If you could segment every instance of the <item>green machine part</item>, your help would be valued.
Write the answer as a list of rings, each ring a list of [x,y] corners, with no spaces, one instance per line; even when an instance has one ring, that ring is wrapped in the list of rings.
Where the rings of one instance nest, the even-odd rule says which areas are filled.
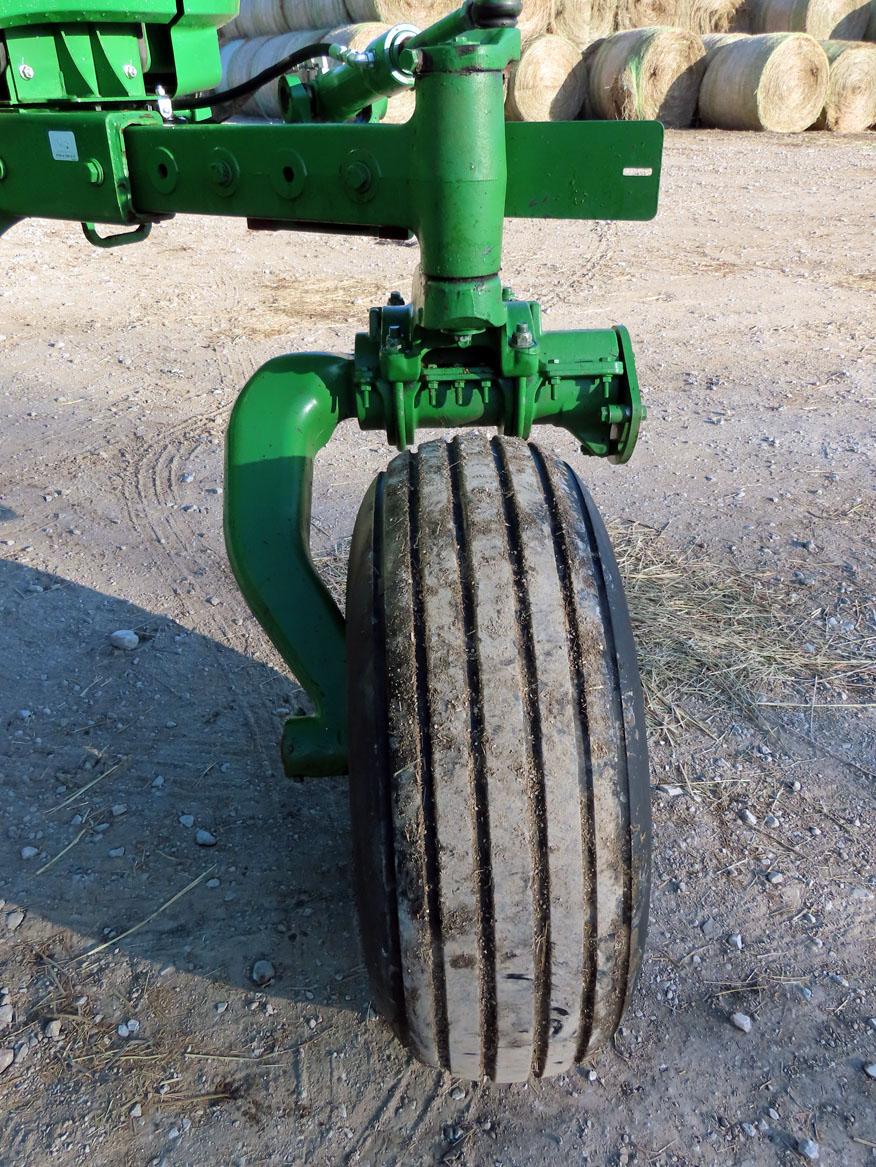
[[[332,48],[341,64],[306,83],[292,75],[278,80],[288,124],[224,124],[205,110],[175,111],[156,101],[99,109],[0,107],[0,231],[25,215],[80,220],[91,240],[108,246],[143,237],[153,223],[179,212],[245,217],[254,228],[328,231],[419,239],[420,263],[409,303],[397,292],[372,312],[351,356],[295,353],[272,360],[252,377],[232,411],[226,447],[225,533],[230,562],[249,606],[311,699],[315,710],[286,723],[282,748],[286,771],[295,776],[342,773],[346,767],[344,620],[312,563],[309,545],[313,460],[344,420],[384,433],[402,450],[426,427],[488,426],[524,439],[539,425],[561,425],[575,436],[584,453],[624,462],[632,455],[643,413],[629,336],[622,326],[586,331],[544,332],[538,303],[515,298],[500,274],[504,218],[647,219],[656,213],[663,131],[659,123],[506,123],[503,116],[503,73],[520,52],[516,0],[471,0],[422,33],[401,26],[376,39],[365,54]],[[414,85],[416,110],[405,126],[376,125],[366,115],[377,99]],[[94,222],[135,228],[131,235],[99,237]],[[220,0],[206,0],[213,18]]]
[[[216,30],[237,13],[237,0],[113,0],[103,0],[90,6],[85,0],[2,0],[0,7],[0,106],[42,106],[63,102],[128,104],[151,97],[159,84],[168,94],[185,94],[217,85],[222,75]]]

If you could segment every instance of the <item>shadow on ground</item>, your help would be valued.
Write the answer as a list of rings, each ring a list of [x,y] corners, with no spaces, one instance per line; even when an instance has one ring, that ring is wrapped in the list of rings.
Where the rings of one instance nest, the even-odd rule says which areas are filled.
[[[0,564],[0,717],[3,728],[0,793],[5,844],[0,853],[0,881],[7,907],[25,909],[25,924],[14,936],[63,961],[153,918],[118,943],[125,953],[150,961],[156,973],[170,965],[217,985],[249,986],[253,961],[267,958],[277,971],[272,993],[363,1010],[369,998],[356,935],[349,867],[349,822],[346,782],[340,778],[293,784],[282,776],[277,747],[283,716],[297,701],[295,684],[272,668],[166,618],[62,578],[9,562]],[[121,627],[137,630],[142,644],[132,653],[111,648],[108,635]],[[216,846],[198,846],[198,828],[214,834]],[[163,910],[158,910],[200,875],[198,884]],[[37,848],[37,854],[23,859],[22,848]]]

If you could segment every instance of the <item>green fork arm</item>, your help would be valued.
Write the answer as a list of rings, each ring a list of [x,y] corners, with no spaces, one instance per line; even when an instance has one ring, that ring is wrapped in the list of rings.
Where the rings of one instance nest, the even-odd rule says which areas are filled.
[[[335,356],[309,353],[281,356],[259,369],[242,391],[230,418],[226,449],[225,537],[231,565],[239,586],[256,618],[315,705],[314,714],[290,718],[284,729],[282,751],[285,771],[292,776],[322,776],[346,773],[346,659],[343,617],[315,568],[310,553],[311,488],[315,455],[331,438],[339,422],[354,415],[351,360]]]

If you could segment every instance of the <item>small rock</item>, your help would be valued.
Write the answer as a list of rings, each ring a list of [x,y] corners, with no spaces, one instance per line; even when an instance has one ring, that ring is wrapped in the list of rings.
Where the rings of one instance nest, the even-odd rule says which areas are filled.
[[[181,825],[186,828],[191,828],[194,823],[194,816],[190,814],[181,814],[178,820]]]
[[[142,1116],[142,1105],[138,1102],[133,1105],[129,1111],[129,1116],[133,1118],[138,1118]]]
[[[226,1001],[222,1001],[215,1004],[215,1010],[217,1014],[223,1014],[228,1008],[230,1004]]]
[[[775,871],[771,871],[767,873],[766,878],[769,883],[773,885],[781,884],[784,880],[784,876],[781,872]]]
[[[194,475],[189,472],[185,472],[180,475],[180,482],[186,484],[190,483],[194,481]]]
[[[15,1057],[13,1049],[5,1048],[0,1049],[0,1073],[5,1072],[13,1062]]]
[[[21,720],[26,720],[30,719],[32,715],[32,711],[28,709],[20,709],[17,713],[18,718]]]
[[[7,930],[14,931],[20,926],[24,919],[25,915],[24,911],[17,909],[7,913],[5,917],[5,925]]]
[[[598,1079],[598,1074],[594,1069],[590,1069],[587,1073],[587,1080],[592,1083],[596,1082]]]
[[[58,1019],[52,1019],[45,1024],[43,1032],[46,1037],[52,1040],[59,1040],[61,1033],[61,1021]]]
[[[259,986],[264,986],[269,984],[274,979],[275,975],[274,967],[268,960],[256,960],[252,967],[251,976],[254,983]]]
[[[764,826],[771,829],[779,828],[780,821],[774,814],[767,814],[764,819]]]
[[[153,779],[151,784],[153,788],[158,789],[164,786],[165,779],[164,779],[163,775],[158,775]]]
[[[741,951],[743,947],[743,940],[741,934],[735,933],[728,936],[728,944],[734,948]]]
[[[37,856],[38,852],[38,848],[32,845],[28,845],[21,848],[20,856],[24,860],[29,860]]]
[[[876,1062],[865,1064],[864,1069],[865,1074],[870,1078],[876,1080]]]
[[[8,1028],[12,1023],[14,1015],[13,1005],[7,1003],[0,1006],[0,1030]]]
[[[797,1139],[797,1151],[803,1157],[811,1161],[816,1161],[819,1157],[820,1151],[818,1143],[811,1139],[807,1138]]]
[[[449,1093],[452,1100],[459,1101],[465,1098],[465,1090],[459,1086],[455,1086]]]
[[[750,1016],[741,1012],[735,1012],[730,1017],[730,1021],[732,1025],[741,1031],[747,1034],[752,1030],[752,1020]]]
[[[705,939],[710,940],[715,938],[720,934],[721,930],[720,925],[711,917],[707,917],[702,922],[700,926],[701,931]]]
[[[752,1123],[744,1122],[740,1124],[742,1131],[750,1138],[755,1137],[757,1133],[757,1128]]]
[[[127,811],[128,808],[126,804],[117,803],[112,806],[111,810],[114,817],[118,817],[124,815]]]
[[[865,888],[857,887],[851,891],[850,898],[853,900],[868,902],[874,900],[874,894]]]
[[[659,784],[656,788],[658,792],[672,798],[678,797],[684,793],[684,790],[681,786],[668,784]]]
[[[215,835],[204,829],[199,829],[196,833],[195,837],[196,845],[203,847],[211,847],[216,845],[217,839]]]
[[[739,811],[738,816],[739,820],[743,822],[745,825],[753,827],[757,824],[757,818],[749,809],[744,808]]]
[[[206,887],[210,889],[217,889],[220,885],[220,880],[214,877],[206,882]]]
[[[114,858],[120,858],[124,856],[125,852],[125,846],[119,846],[118,847],[110,848],[108,852],[109,857]]]
[[[140,642],[140,639],[137,633],[129,629],[124,629],[113,632],[109,637],[110,643],[114,648],[127,651],[131,651],[137,648]]]

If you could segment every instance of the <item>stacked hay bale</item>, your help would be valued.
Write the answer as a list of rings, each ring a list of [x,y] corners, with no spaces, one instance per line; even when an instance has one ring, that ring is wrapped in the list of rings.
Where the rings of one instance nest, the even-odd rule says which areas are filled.
[[[518,62],[512,64],[509,74],[506,113],[510,120],[532,121],[573,120],[577,118],[584,102],[585,73],[581,51],[563,37],[553,34],[544,34],[525,47]]]
[[[828,88],[823,110],[816,124],[816,128],[842,132],[861,132],[876,124],[876,45],[862,42],[826,41],[822,45],[830,65]]]
[[[692,124],[706,58],[703,39],[683,29],[655,27],[623,31],[594,44],[583,54],[587,73],[585,112],[587,116],[603,119],[658,119],[667,127],[682,128]]]
[[[819,40],[839,39],[860,41],[864,38],[870,17],[869,0],[750,0],[751,31],[755,33],[768,33],[788,31],[807,33]]]
[[[699,96],[699,115],[703,124],[724,129],[764,130],[787,133],[801,132],[815,123],[824,107],[828,86],[829,64],[823,48],[812,37],[801,33],[774,33],[749,36],[735,34],[713,35],[703,38],[707,51],[706,65]]]

